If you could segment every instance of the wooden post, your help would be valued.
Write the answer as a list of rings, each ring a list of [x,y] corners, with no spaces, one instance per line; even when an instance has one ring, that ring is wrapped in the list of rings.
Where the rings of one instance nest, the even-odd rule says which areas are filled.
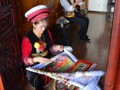
[[[4,90],[2,81],[1,76],[0,74],[0,90]]]
[[[115,8],[113,22],[112,32],[111,39],[110,48],[108,60],[108,64],[107,69],[105,83],[104,90],[120,90],[120,85],[117,85],[120,83],[118,83],[120,80],[120,55],[119,57],[120,53],[120,9],[119,11],[120,5],[120,0],[116,0],[115,4]]]

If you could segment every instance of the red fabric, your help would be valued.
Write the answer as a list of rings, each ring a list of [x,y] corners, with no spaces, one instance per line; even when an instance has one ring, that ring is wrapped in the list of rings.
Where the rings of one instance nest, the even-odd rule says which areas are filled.
[[[44,81],[44,86],[48,84],[51,80],[48,76],[44,75],[41,75],[41,76]]]
[[[54,50],[54,46],[55,44],[51,33],[50,30],[47,30],[50,38],[51,40],[52,45],[50,50],[52,54],[53,52],[53,54],[57,51]]]
[[[49,16],[49,9],[45,8],[47,9],[41,9],[34,12],[29,15],[27,20],[30,21],[31,18],[34,18],[34,16],[38,17],[39,16],[39,19],[43,18],[43,16],[47,16],[45,15]],[[37,14],[38,16],[36,16]],[[34,19],[34,21],[35,21],[35,20]]]
[[[40,20],[48,17],[50,15],[47,13],[44,13],[40,14],[35,17],[31,20],[31,23],[33,23],[37,21],[38,20]]]
[[[52,45],[54,45],[54,41],[51,33],[50,30],[47,30],[51,41]]]
[[[22,60],[24,61],[25,65],[28,65],[28,61],[27,61],[30,56],[30,55],[32,48],[31,44],[28,38],[26,37],[23,38],[22,47]]]

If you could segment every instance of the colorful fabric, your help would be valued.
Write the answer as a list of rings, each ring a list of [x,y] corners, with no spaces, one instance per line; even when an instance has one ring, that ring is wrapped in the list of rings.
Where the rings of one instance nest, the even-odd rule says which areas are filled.
[[[25,69],[32,72],[38,73],[42,75],[45,75],[53,79],[58,80],[64,82],[65,80],[66,84],[66,85],[71,86],[69,85],[73,85],[80,88],[78,89],[81,90],[101,90],[98,85],[98,83],[100,79],[100,77],[104,75],[105,73],[102,71],[83,71],[85,72],[77,71],[72,73],[68,72],[70,73],[62,72],[63,73],[57,72],[50,72],[42,70],[36,69],[34,69],[29,67]]]
[[[34,23],[35,22],[38,20],[39,20],[49,17],[49,12],[50,12],[48,8],[46,7],[48,6],[43,5],[40,5],[36,6],[29,10],[25,13],[25,17],[27,18],[28,22]]]

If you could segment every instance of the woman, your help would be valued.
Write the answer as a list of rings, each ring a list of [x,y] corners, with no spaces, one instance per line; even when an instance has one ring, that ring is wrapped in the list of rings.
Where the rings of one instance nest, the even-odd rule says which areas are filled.
[[[87,32],[89,24],[89,19],[83,15],[81,15],[77,10],[76,12],[76,7],[80,2],[81,4],[82,0],[76,0],[76,2],[72,3],[71,4],[70,0],[60,0],[61,5],[64,9],[66,13],[68,13],[68,15],[66,15],[66,17],[70,22],[74,22],[78,24],[80,24],[80,29],[78,33],[80,35],[80,39],[86,41],[86,42],[90,42],[90,40],[87,34]]]
[[[52,41],[50,32],[47,29],[49,13],[49,9],[44,5],[40,5],[36,6],[32,8],[25,13],[25,17],[27,18],[28,22],[31,22],[33,26],[33,29],[29,31],[23,39],[22,44],[22,59],[26,66],[35,65],[37,63],[46,63],[51,60],[49,58],[51,57],[52,53],[59,52],[57,51],[62,52],[63,50],[63,46],[61,45],[54,45],[53,41]],[[48,78],[46,76],[40,75],[39,74],[27,71],[26,72],[26,73],[28,80],[30,83],[30,84],[34,86],[36,90],[44,90],[44,85],[48,83]]]

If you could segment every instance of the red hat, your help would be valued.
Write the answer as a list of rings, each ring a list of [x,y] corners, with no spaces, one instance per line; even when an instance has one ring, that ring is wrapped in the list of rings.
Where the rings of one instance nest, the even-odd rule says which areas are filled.
[[[27,18],[28,22],[34,23],[35,22],[38,20],[39,20],[49,17],[49,12],[50,14],[49,8],[48,10],[47,6],[43,5],[40,5],[36,6],[32,8],[25,13],[25,17]]]

